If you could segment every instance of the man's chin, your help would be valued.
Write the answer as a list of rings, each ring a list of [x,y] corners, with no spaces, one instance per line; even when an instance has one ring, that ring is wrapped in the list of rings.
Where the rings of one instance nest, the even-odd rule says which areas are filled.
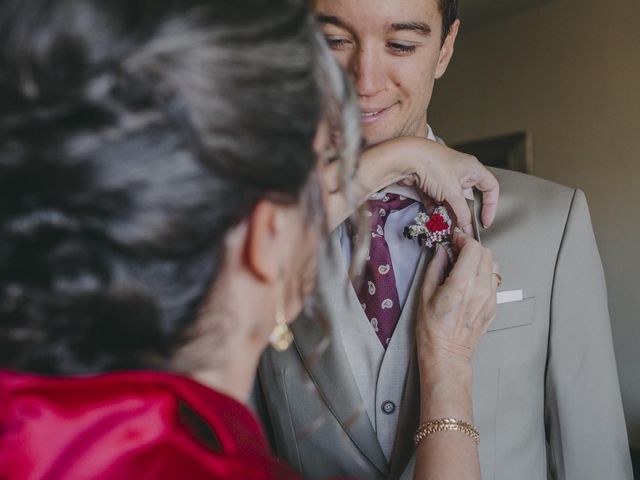
[[[424,132],[422,128],[411,129],[405,128],[394,128],[394,126],[389,126],[386,128],[382,125],[369,126],[363,125],[362,128],[362,137],[366,146],[368,147],[377,145],[396,138],[407,136],[415,136],[425,138],[427,137],[428,127],[424,127]]]
[[[368,131],[364,127],[362,134],[366,147],[371,147],[392,139],[398,136],[389,132],[379,131]]]

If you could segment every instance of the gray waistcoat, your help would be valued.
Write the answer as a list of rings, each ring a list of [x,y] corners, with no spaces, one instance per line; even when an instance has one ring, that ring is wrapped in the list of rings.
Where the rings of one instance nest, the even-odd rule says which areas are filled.
[[[348,287],[335,297],[324,299],[330,317],[337,319],[338,336],[342,341],[350,366],[363,401],[365,409],[387,460],[391,459],[402,402],[410,358],[413,350],[414,340],[416,297],[422,282],[415,277],[396,328],[386,351],[382,346],[362,308],[353,289]],[[425,260],[429,253],[425,250],[416,269],[416,277],[422,273]],[[339,250],[339,235],[334,235],[332,239],[334,249]],[[346,309],[350,314],[344,315]]]

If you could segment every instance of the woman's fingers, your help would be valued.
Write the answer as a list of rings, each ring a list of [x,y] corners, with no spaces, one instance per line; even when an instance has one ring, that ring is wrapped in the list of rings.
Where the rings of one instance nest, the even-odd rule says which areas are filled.
[[[498,263],[494,261],[493,263],[492,270],[492,279],[496,289],[499,287],[502,282],[502,278],[500,274],[500,269]]]
[[[436,248],[435,254],[429,263],[426,271],[422,289],[422,295],[424,300],[427,301],[433,296],[437,288],[441,285],[444,280],[446,269],[448,265],[448,256],[444,248],[438,245]]]
[[[469,155],[464,162],[459,164],[459,170],[461,177],[462,188],[470,188],[474,187],[482,193],[483,200],[481,214],[481,221],[484,228],[490,227],[494,222],[497,211],[500,190],[498,181],[492,173],[474,157]]]
[[[453,246],[459,252],[457,260],[447,279],[441,284],[448,263],[444,248],[439,247],[427,270],[424,283],[420,309],[421,313],[417,327],[421,338],[426,340],[419,345],[425,353],[435,355],[449,361],[470,361],[480,339],[495,316],[497,283],[494,279],[497,269],[491,252],[471,237],[461,233],[456,233],[453,238]]]
[[[486,325],[486,329],[492,323],[495,318],[497,310],[497,291],[499,286],[502,281],[500,274],[500,268],[498,264],[494,260],[492,267],[492,280],[491,284],[492,288],[492,292],[490,300],[490,309],[491,315]]]
[[[479,266],[482,259],[483,250],[479,242],[478,242],[470,236],[465,234],[454,233],[453,238],[453,244],[458,253],[458,257],[455,265],[449,277],[453,282],[458,281],[464,281],[467,283],[473,280],[478,273]]]
[[[482,192],[483,198],[481,216],[481,221],[484,228],[489,228],[494,222],[497,212],[499,195],[500,189],[497,180],[488,171],[490,178],[487,177],[485,183],[480,183],[475,187]]]
[[[456,217],[457,226],[463,230],[465,234],[472,236],[473,235],[472,214],[462,189],[454,190],[445,198],[452,209],[454,214]]]
[[[457,296],[465,303],[465,324],[471,328],[477,325],[485,326],[491,320],[495,313],[496,293],[497,284],[494,273],[495,264],[492,253],[472,238],[463,234],[456,234],[454,238],[454,246],[459,252],[458,259],[445,285],[461,293]]]
[[[493,282],[492,276],[493,270],[493,258],[491,253],[487,248],[482,248],[482,255],[478,271],[479,280],[488,285]]]
[[[487,249],[483,247],[483,257],[478,272],[478,280],[479,286],[478,290],[480,309],[478,321],[483,334],[495,316],[496,308],[496,294],[498,282],[497,283],[498,266],[493,260],[493,254]]]

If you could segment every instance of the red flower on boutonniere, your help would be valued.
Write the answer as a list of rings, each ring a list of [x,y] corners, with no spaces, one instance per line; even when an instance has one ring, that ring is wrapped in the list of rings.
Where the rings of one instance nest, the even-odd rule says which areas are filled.
[[[450,229],[450,225],[442,214],[438,213],[434,213],[425,224],[427,229],[432,232],[438,232],[447,231]]]
[[[451,259],[453,259],[453,254],[451,246],[452,221],[447,209],[443,206],[438,206],[430,216],[425,212],[420,212],[414,219],[415,223],[405,227],[404,232],[405,239],[418,239],[419,245],[424,245],[428,248],[432,248],[436,244],[440,244],[445,248]]]

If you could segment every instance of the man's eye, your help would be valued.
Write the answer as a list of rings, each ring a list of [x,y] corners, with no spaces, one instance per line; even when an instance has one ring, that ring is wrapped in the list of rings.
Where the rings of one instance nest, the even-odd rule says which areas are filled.
[[[387,44],[387,45],[389,49],[396,53],[407,54],[415,52],[416,48],[417,48],[416,45],[409,45],[395,42],[391,42]]]
[[[345,47],[349,44],[348,40],[342,37],[339,37],[325,36],[325,38],[330,48],[335,49],[340,49]]]

